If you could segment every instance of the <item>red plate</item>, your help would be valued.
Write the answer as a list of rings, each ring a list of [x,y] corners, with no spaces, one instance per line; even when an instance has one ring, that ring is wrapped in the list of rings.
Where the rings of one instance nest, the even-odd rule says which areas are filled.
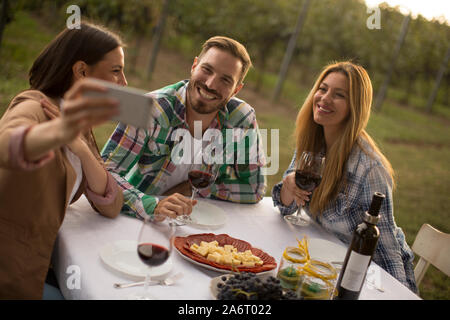
[[[209,260],[197,253],[190,250],[190,246],[194,244],[200,245],[201,241],[209,242],[216,241],[218,242],[219,246],[232,245],[240,252],[244,252],[246,250],[250,250],[254,255],[259,257],[263,261],[263,265],[252,267],[237,267],[238,271],[243,272],[249,272],[258,273],[268,271],[276,268],[277,264],[275,259],[260,249],[252,247],[250,243],[239,239],[233,238],[226,234],[220,234],[218,235],[210,233],[206,233],[202,234],[195,234],[184,237],[175,237],[174,244],[180,253],[189,258],[197,262],[211,266],[218,269],[234,271],[237,268],[232,268],[231,266],[219,264]]]

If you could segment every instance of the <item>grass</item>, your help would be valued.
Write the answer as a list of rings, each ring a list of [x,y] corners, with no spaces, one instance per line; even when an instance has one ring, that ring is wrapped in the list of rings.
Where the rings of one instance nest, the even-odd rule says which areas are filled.
[[[444,95],[447,94],[448,88],[447,89],[443,80],[437,94],[437,98],[432,106],[432,110],[435,115],[450,118],[450,108],[442,103],[444,99]],[[427,101],[428,97],[413,95],[408,96],[408,106],[424,112],[426,111]],[[399,104],[403,104],[403,98],[405,95],[403,91],[391,87],[388,91],[388,95],[394,100],[398,102]],[[440,100],[439,97],[443,97]]]
[[[15,16],[13,22],[8,24],[4,32],[3,41],[0,48],[0,65],[2,71],[0,75],[0,112],[2,115],[9,101],[15,94],[28,87],[27,75],[32,63],[43,48],[46,43],[50,42],[54,35],[49,33],[45,28],[29,15],[19,11]]]
[[[266,196],[270,196],[272,188],[275,184],[282,180],[282,175],[289,165],[293,155],[293,151],[295,147],[295,143],[292,139],[292,133],[294,129],[294,122],[290,121],[286,121],[285,117],[274,114],[264,113],[258,113],[258,123],[261,128],[268,130],[267,141],[268,139],[267,152],[268,157],[273,156],[271,151],[274,147],[271,142],[272,133],[271,130],[278,130],[279,138],[279,142],[286,142],[284,143],[278,143],[279,153],[279,165],[278,174],[266,176],[268,185]]]
[[[418,106],[424,101],[420,98],[411,97],[412,106],[401,106],[397,101],[401,94],[394,88],[389,94],[381,112],[373,112],[368,126],[368,130],[391,162],[396,172],[397,186],[394,196],[394,203],[396,223],[404,230],[408,244],[411,246],[422,223],[429,223],[444,232],[450,233],[450,201],[448,196],[450,189],[450,175],[448,163],[450,158],[450,107],[439,105],[437,115],[427,115]],[[14,22],[8,25],[4,35],[4,41],[0,50],[0,115],[2,114],[10,99],[18,92],[27,88],[27,72],[36,56],[58,31],[51,32],[36,19],[25,13],[17,13]],[[291,159],[294,142],[292,138],[297,107],[301,104],[301,97],[305,97],[309,89],[288,78],[287,84],[283,90],[283,99],[289,102],[289,106],[274,105],[269,108],[258,109],[257,113],[260,129],[279,129],[279,170],[276,175],[268,176],[268,187],[266,196],[270,196],[271,187],[280,180]],[[144,78],[141,72],[127,72],[129,85],[153,90],[183,77],[182,64],[189,66],[192,57],[177,57],[165,49],[164,55],[172,64],[172,68],[161,67],[150,83]],[[450,279],[434,267],[430,267],[420,287],[422,299],[450,299]],[[259,102],[269,99],[276,82],[276,75],[265,74]],[[111,122],[94,129],[100,149],[115,127],[115,123]],[[255,75],[250,73],[247,82],[251,88]],[[270,150],[270,132],[268,136]],[[142,71],[146,66],[139,66]]]

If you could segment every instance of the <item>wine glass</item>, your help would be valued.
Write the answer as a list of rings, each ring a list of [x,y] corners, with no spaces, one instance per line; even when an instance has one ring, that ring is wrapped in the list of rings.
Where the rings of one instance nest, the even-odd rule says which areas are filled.
[[[191,186],[192,190],[191,201],[193,200],[197,192],[201,189],[207,188],[214,183],[218,175],[219,171],[220,165],[216,163],[211,163],[204,157],[202,157],[202,163],[195,163],[191,164],[188,173],[188,180]],[[194,219],[189,215],[180,215],[175,219],[179,222],[188,224],[191,223],[195,223]]]
[[[170,220],[172,219],[159,220],[159,218],[148,216],[143,221],[138,239],[137,252],[141,261],[148,266],[148,270],[145,281],[143,293],[133,296],[134,299],[147,300],[154,300],[156,298],[150,294],[148,289],[150,281],[151,268],[159,266],[165,263],[169,258],[172,252],[173,243],[174,225]]]
[[[317,153],[304,151],[301,155],[297,162],[296,166],[295,177],[295,182],[298,187],[303,190],[311,192],[320,184],[325,161],[325,157],[324,157]],[[285,216],[284,219],[289,222],[295,225],[304,226],[309,224],[309,219],[302,216],[302,208],[301,204],[298,209],[294,214]]]

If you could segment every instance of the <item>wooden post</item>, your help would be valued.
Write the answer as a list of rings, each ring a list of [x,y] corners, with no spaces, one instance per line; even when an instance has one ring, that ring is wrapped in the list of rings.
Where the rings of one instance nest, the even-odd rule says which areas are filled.
[[[383,83],[377,94],[374,106],[374,109],[378,111],[380,110],[386,95],[387,89],[389,85],[395,65],[399,55],[400,50],[403,44],[406,37],[407,32],[410,20],[411,20],[411,13],[403,18],[403,21],[400,33],[390,64]]]
[[[170,0],[164,0],[163,6],[160,19],[159,20],[152,41],[152,46],[151,51],[150,62],[148,72],[148,79],[151,79],[156,63],[157,56],[159,49],[167,17],[169,12],[169,8]]]
[[[449,61],[450,57],[450,45],[447,50],[447,52],[443,60],[440,68],[438,72],[434,86],[432,91],[427,102],[426,109],[428,113],[432,113],[432,107],[435,101],[441,82]]]
[[[290,62],[292,58],[293,53],[296,46],[297,39],[301,31],[304,21],[306,17],[311,0],[305,0],[300,11],[295,28],[294,32],[291,36],[284,57],[280,70],[278,79],[277,83],[272,99],[273,102],[278,100],[285,80]]]

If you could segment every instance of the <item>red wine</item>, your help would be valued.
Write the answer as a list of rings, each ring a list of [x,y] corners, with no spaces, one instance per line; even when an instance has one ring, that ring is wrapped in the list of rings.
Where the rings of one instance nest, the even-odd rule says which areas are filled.
[[[208,187],[208,186],[214,182],[214,180],[213,175],[202,171],[197,170],[193,170],[188,173],[188,178],[190,182],[196,189],[200,189]]]
[[[300,170],[296,170],[295,175],[295,182],[298,187],[303,190],[311,192],[312,191],[320,184],[321,180],[321,176],[317,174],[307,171]]]
[[[169,257],[169,250],[162,246],[154,244],[148,243],[139,244],[137,249],[139,257],[141,261],[150,266],[158,266],[164,263]]]
[[[374,254],[380,234],[380,232],[376,225],[379,219],[379,211],[382,203],[386,196],[375,191],[369,211],[365,212],[364,221],[355,229],[352,240],[347,252],[336,286],[337,294],[334,299],[337,300],[354,300],[358,299],[366,276],[367,270]]]

